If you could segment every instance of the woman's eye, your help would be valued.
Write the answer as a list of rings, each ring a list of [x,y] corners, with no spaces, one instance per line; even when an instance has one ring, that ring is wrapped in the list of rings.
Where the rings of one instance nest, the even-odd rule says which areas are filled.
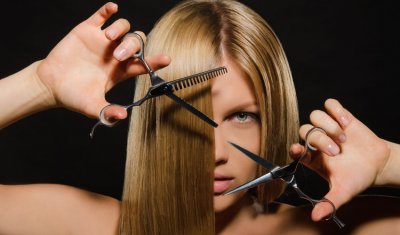
[[[233,121],[238,122],[242,124],[243,123],[248,123],[254,121],[258,121],[258,115],[253,113],[245,112],[238,112],[233,114],[232,114],[229,119]]]
[[[246,113],[238,113],[236,116],[237,120],[240,122],[245,122],[249,117],[250,116]]]

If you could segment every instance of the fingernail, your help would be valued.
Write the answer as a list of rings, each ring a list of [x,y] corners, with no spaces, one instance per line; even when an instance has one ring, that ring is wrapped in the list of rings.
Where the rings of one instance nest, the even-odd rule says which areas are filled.
[[[121,61],[124,59],[125,59],[126,53],[127,55],[127,50],[124,48],[117,48],[114,52],[113,54],[115,58]]]
[[[329,144],[327,147],[330,154],[332,155],[336,155],[340,153],[340,151],[339,147],[335,144]]]

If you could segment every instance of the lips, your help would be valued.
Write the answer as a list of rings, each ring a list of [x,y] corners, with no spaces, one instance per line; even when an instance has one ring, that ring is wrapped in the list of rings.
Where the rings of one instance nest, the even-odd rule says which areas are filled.
[[[220,194],[228,190],[231,185],[233,181],[233,177],[227,177],[219,174],[215,174],[214,177],[214,194]]]

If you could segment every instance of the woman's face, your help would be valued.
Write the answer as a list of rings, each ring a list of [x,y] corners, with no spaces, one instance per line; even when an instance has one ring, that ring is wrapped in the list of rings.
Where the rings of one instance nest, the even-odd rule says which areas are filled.
[[[219,78],[214,79],[212,85],[212,92],[213,118],[219,125],[215,130],[215,146],[214,195],[214,208],[215,212],[220,212],[230,207],[247,193],[247,191],[243,191],[226,196],[222,194],[247,182],[255,178],[256,174],[256,163],[231,146],[228,141],[235,143],[245,148],[254,153],[259,154],[260,150],[260,131],[259,108],[254,93],[252,83],[246,74],[232,60],[225,60],[224,63],[228,70],[227,74]]]

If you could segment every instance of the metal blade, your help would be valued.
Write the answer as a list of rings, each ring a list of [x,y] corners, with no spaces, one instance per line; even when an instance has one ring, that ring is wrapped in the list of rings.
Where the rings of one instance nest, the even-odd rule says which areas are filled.
[[[216,123],[211,119],[203,113],[198,110],[180,98],[172,93],[166,93],[165,95],[167,96],[189,111],[191,112],[198,117],[209,124],[214,127],[216,127],[219,125]]]
[[[242,147],[234,143],[230,142],[229,142],[231,145],[243,153],[248,157],[250,158],[267,169],[270,170],[271,170],[277,166],[274,165],[270,162],[253,153]]]
[[[227,195],[240,191],[254,187],[255,187],[263,183],[269,182],[270,181],[274,179],[273,175],[270,173],[266,173],[268,174],[263,175],[260,177],[246,183],[238,187],[223,194],[223,195]]]
[[[220,67],[213,69],[209,70],[196,74],[182,78],[169,82],[167,83],[169,84],[173,87],[173,91],[175,91],[189,87],[206,81],[210,79],[224,74],[228,72],[227,71],[226,67]]]

